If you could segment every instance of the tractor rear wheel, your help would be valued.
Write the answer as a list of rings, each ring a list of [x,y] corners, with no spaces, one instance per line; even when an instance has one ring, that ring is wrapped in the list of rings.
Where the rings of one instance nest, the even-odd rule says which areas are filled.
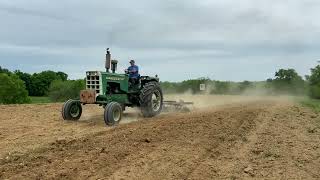
[[[62,107],[62,116],[64,120],[79,120],[81,116],[82,112],[82,107],[79,101],[73,100],[69,99],[71,100],[66,101]]]
[[[161,88],[159,83],[157,82],[150,82],[146,84],[145,84],[140,94],[140,105],[141,111],[144,117],[152,117],[157,115],[162,111],[163,103],[163,96]]]
[[[110,126],[119,124],[120,121],[122,117],[122,107],[119,103],[115,102],[110,102],[112,103],[107,104],[105,108],[104,115],[104,120],[106,124],[106,125]]]

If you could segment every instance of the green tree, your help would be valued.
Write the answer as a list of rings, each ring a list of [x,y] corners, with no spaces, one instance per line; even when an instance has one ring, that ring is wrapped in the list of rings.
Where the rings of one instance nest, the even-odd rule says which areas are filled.
[[[66,73],[62,72],[61,73],[60,71],[55,74],[59,77],[61,77],[59,78],[63,81],[66,81],[68,79],[68,75]]]
[[[275,79],[272,80],[272,84],[273,90],[277,93],[283,93],[288,94],[286,93],[293,94],[304,94],[306,86],[304,81],[301,76],[299,76],[297,72],[293,69],[281,69],[275,73]]]
[[[320,65],[315,66],[317,67],[311,69],[311,75],[307,77],[308,82],[310,87],[309,92],[309,96],[312,98],[320,99]]]
[[[200,84],[208,84],[212,81],[208,78],[200,78],[196,79],[192,79],[184,81],[181,82],[177,88],[178,93],[182,93],[184,92],[191,91],[191,93],[196,94],[194,93],[199,93],[200,91]]]
[[[53,71],[44,71],[40,73],[34,73],[31,78],[30,93],[31,96],[43,96],[48,94],[49,88],[51,84],[54,80],[65,80],[67,76],[63,75],[60,71],[60,73],[57,73]]]
[[[215,81],[213,87],[212,91],[210,92],[213,94],[230,94],[231,88],[231,84],[230,82],[220,81]]]
[[[56,80],[52,82],[52,83],[49,90],[49,96],[52,101],[58,102],[65,101],[69,99],[71,99],[78,98],[81,90],[85,89],[85,81],[83,80],[72,80],[64,81],[60,80]]]
[[[14,70],[14,74],[16,74],[23,82],[24,80],[24,82],[26,86],[26,88],[29,94],[30,94],[31,88],[31,75],[27,73],[21,72],[20,70],[16,70],[15,72]]]
[[[11,74],[11,72],[7,69],[3,68],[0,66],[0,73]]]
[[[26,103],[30,102],[30,100],[28,96],[28,93],[26,89],[25,85],[23,81],[19,79],[19,77],[13,74],[9,75],[5,73],[0,73],[0,104],[15,104]]]
[[[166,82],[161,82],[160,84],[162,89],[165,94],[178,93],[177,91],[179,84],[180,83],[172,82],[164,81]]]
[[[239,83],[239,87],[238,87],[240,92],[242,93],[243,92],[246,90],[247,90],[254,87],[252,82],[248,81],[244,81]]]

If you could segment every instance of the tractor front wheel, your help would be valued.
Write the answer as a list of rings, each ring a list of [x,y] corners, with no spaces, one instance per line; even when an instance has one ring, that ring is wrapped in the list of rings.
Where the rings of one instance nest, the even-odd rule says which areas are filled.
[[[64,104],[62,108],[62,116],[64,120],[79,120],[81,116],[82,112],[82,107],[79,101],[73,100],[72,101],[71,99],[64,103]]]
[[[110,102],[112,103],[107,104],[105,108],[104,115],[104,120],[106,124],[106,125],[111,126],[119,124],[120,121],[122,117],[122,107],[119,103],[115,102]]]

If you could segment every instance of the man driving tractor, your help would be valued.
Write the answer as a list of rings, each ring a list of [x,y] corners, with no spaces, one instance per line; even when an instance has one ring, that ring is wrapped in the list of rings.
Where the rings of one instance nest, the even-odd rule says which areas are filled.
[[[154,117],[162,112],[164,103],[162,90],[160,84],[159,78],[151,76],[140,76],[138,66],[136,66],[134,60],[130,60],[130,66],[125,71],[126,74],[120,73],[116,73],[117,65],[118,60],[111,60],[111,53],[107,48],[105,63],[105,71],[86,71],[86,89],[80,91],[80,99],[70,99],[64,103],[61,112],[62,118],[65,120],[79,120],[82,113],[82,105],[89,104],[96,104],[104,107],[104,120],[107,126],[113,126],[119,124],[125,107],[138,107],[144,117]],[[165,102],[168,106],[175,107],[177,111],[184,110],[186,105],[193,103],[178,101],[169,101]]]
[[[129,80],[132,84],[136,84],[137,83],[140,76],[139,72],[139,68],[136,64],[135,66],[135,62],[134,60],[130,60],[130,65],[127,70],[126,70],[129,75]]]

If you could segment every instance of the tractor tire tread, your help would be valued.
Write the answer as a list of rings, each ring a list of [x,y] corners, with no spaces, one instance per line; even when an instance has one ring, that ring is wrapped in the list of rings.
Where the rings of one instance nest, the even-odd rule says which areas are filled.
[[[70,99],[64,103],[62,107],[62,116],[64,120],[71,120],[75,121],[80,119],[82,113],[82,109],[81,104],[77,104],[79,105],[79,111],[80,109],[79,116],[75,117],[72,117],[69,112],[71,107],[74,103],[80,103],[74,100]]]
[[[140,101],[141,111],[144,117],[152,117],[160,113],[162,109],[163,98],[162,91],[158,82],[153,82],[155,81],[151,82],[150,82],[144,85],[143,89],[142,89],[139,97]],[[161,100],[161,105],[160,109],[156,112],[154,112],[151,110],[150,109],[151,105],[151,101],[150,101],[152,97],[151,97],[156,88],[160,92]]]
[[[115,102],[110,102],[110,103],[106,105],[104,113],[104,120],[106,125],[108,126],[112,126],[116,125],[120,122],[122,114],[122,110],[123,110],[121,105],[119,103]],[[115,106],[119,106],[116,108],[120,108],[121,112],[120,116],[120,120],[116,122],[114,120],[112,114],[113,109]]]

